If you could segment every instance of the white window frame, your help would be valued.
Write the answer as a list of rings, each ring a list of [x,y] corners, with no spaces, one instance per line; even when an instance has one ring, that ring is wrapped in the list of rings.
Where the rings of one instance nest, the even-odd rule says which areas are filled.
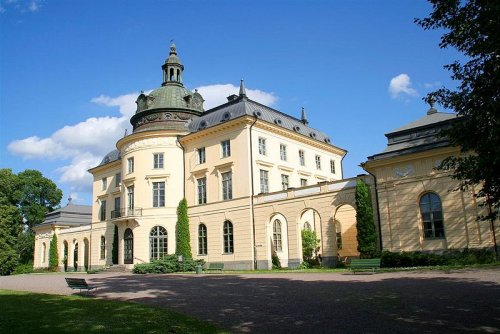
[[[207,178],[205,177],[201,177],[197,179],[197,204],[206,204],[207,202]]]
[[[284,144],[280,144],[280,159],[283,161],[287,161],[287,146]]]
[[[232,184],[232,171],[228,171],[220,174],[221,176],[221,196],[223,200],[229,200],[233,199]],[[225,177],[228,176],[228,178]]]
[[[231,148],[230,141],[229,139],[227,140],[221,141],[221,157],[223,158],[230,157],[231,155]]]
[[[134,157],[131,157],[127,159],[127,173],[130,174],[134,172]]]
[[[153,154],[153,169],[163,169],[164,167],[164,153],[160,152]]]
[[[317,170],[321,170],[321,157],[320,155],[316,155],[315,158],[316,168]]]
[[[301,166],[305,166],[305,154],[304,150],[300,149],[299,152],[299,163]]]
[[[281,178],[282,190],[288,190],[289,186],[289,175],[285,174],[281,174]]]
[[[165,195],[165,188],[166,186],[164,181],[160,181],[158,182],[152,182],[152,207],[156,208],[165,207],[165,200],[166,202]]]
[[[261,169],[259,170],[260,182],[260,193],[268,193],[269,191],[269,171]]]
[[[206,162],[206,151],[205,147],[201,147],[197,149],[197,160],[198,164],[202,164]]]
[[[266,156],[267,155],[266,138],[260,137],[258,139],[259,154],[262,155]]]

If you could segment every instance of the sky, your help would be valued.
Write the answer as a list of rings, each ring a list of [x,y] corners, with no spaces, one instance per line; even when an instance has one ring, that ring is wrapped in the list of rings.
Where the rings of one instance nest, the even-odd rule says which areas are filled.
[[[175,42],[179,56],[185,67],[183,78],[184,84],[190,90],[198,89],[206,101],[205,109],[224,103],[230,94],[237,93],[240,79],[244,79],[250,98],[300,119],[301,107],[305,108],[311,126],[327,134],[335,145],[349,151],[343,162],[344,178],[352,177],[365,172],[358,166],[370,156],[383,151],[386,145],[385,133],[424,116],[429,107],[421,100],[426,94],[443,86],[457,87],[443,66],[461,57],[455,50],[438,48],[442,31],[425,31],[414,23],[414,19],[427,17],[433,8],[424,0],[335,1],[259,0],[208,1],[50,0],[0,0],[0,168],[10,168],[16,173],[29,169],[38,169],[64,191],[63,206],[70,195],[76,204],[92,204],[92,176],[86,171],[98,164],[130,127],[129,118],[135,111],[135,100],[142,90],[147,92],[160,86],[162,81],[161,66],[168,56],[171,40]]]

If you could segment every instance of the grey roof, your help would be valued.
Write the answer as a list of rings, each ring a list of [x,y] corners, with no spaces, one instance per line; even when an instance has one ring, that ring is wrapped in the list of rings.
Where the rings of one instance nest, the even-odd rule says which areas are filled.
[[[332,145],[330,139],[322,132],[312,128],[304,124],[298,119],[271,108],[249,99],[244,96],[238,96],[234,95],[229,97],[230,101],[222,105],[207,111],[200,117],[193,120],[189,125],[189,131],[194,132],[218,125],[224,122],[244,116],[252,116],[267,122],[275,124],[281,127],[298,133],[324,143]]]
[[[121,154],[119,150],[115,149],[107,154],[105,156],[101,162],[98,166],[100,166],[116,161],[121,159]]]
[[[39,225],[51,225],[53,224],[65,226],[75,226],[88,225],[91,223],[92,211],[92,206],[86,205],[77,205],[70,203],[69,204],[61,208],[47,214],[44,222]]]
[[[368,160],[376,160],[406,154],[414,153],[436,148],[448,146],[449,142],[447,138],[443,137],[439,134],[442,130],[450,127],[452,123],[459,119],[455,114],[434,112],[428,114],[421,118],[413,122],[409,123],[390,132],[384,135],[388,138],[388,143],[386,149],[382,152],[369,157]]]

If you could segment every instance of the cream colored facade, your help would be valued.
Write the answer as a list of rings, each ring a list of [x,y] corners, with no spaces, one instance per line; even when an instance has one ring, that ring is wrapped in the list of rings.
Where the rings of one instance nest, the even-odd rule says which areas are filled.
[[[343,180],[342,161],[346,151],[332,144],[326,135],[310,127],[303,110],[300,120],[248,99],[242,81],[239,94],[230,96],[227,103],[207,111],[203,111],[203,99],[200,94],[187,91],[182,84],[182,67],[174,46],[163,67],[163,85],[148,95],[142,94],[137,99],[137,113],[130,119],[135,131],[117,142],[115,151],[109,153],[98,166],[89,170],[93,177],[93,196],[91,219],[83,224],[48,221],[35,229],[35,267],[48,267],[48,249],[53,232],[58,235],[60,254],[67,254],[67,270],[112,266],[111,252],[115,225],[118,229],[118,265],[129,268],[167,254],[175,254],[177,209],[180,199],[187,198],[192,255],[209,263],[223,262],[225,269],[267,269],[272,267],[271,255],[275,253],[284,267],[296,268],[302,261],[301,230],[314,229],[320,241],[319,253],[325,266],[333,266],[339,258],[358,256],[355,203],[354,199],[356,180],[361,177],[370,187],[374,211],[374,217],[381,248],[393,251],[441,251],[452,248],[492,247],[492,227],[475,219],[481,209],[472,194],[451,190],[458,184],[445,173],[438,172],[433,168],[445,158],[459,153],[436,136],[438,130],[452,122],[452,116],[431,110],[424,118],[388,134],[388,148],[382,153],[372,156],[362,165],[369,174]],[[443,235],[439,229],[440,220],[423,221],[421,199],[431,193],[439,198],[443,216]],[[430,225],[435,237],[428,237]],[[72,211],[69,205],[60,212]],[[500,228],[496,221],[497,240]]]

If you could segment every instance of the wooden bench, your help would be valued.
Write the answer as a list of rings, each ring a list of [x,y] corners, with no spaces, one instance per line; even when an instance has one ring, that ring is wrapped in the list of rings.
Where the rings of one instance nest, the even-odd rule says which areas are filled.
[[[88,293],[88,292],[97,288],[96,286],[90,285],[84,280],[86,279],[78,278],[65,278],[66,281],[68,285],[71,289],[77,289],[81,291],[86,290],[87,295]]]
[[[210,263],[207,269],[209,271],[223,271],[224,267],[224,263]]]
[[[363,271],[366,269],[371,269],[374,274],[375,270],[375,269],[379,269],[381,264],[381,260],[380,258],[377,258],[373,259],[352,259],[350,265],[350,270],[354,273],[357,271]]]

